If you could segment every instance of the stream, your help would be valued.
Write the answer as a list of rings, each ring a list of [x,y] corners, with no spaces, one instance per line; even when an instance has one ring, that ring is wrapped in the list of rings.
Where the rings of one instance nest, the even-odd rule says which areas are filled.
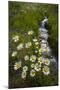
[[[49,37],[48,31],[45,27],[45,26],[48,22],[48,18],[46,17],[42,20],[39,30],[39,34],[40,32],[39,37],[41,47],[42,51],[43,49],[42,56],[45,60],[46,58],[50,60],[50,61],[53,65],[53,68],[56,70],[58,66],[57,64],[57,60],[56,60],[55,56],[52,55],[52,50],[49,45],[48,41],[48,37]]]

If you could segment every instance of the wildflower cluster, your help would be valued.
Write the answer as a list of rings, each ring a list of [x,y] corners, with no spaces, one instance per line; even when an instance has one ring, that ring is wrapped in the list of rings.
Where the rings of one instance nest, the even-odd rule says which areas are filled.
[[[35,37],[34,39],[32,36],[32,41],[28,41],[23,43],[22,42],[17,45],[16,50],[17,51],[13,51],[11,55],[13,57],[11,58],[17,57],[19,51],[21,51],[25,49],[31,49],[29,48],[34,47],[33,53],[29,54],[27,51],[27,54],[23,56],[24,55],[22,55],[24,62],[20,59],[17,63],[16,61],[14,65],[14,70],[22,69],[21,78],[25,79],[28,75],[28,71],[30,73],[30,77],[32,77],[36,76],[37,71],[38,72],[42,73],[41,72],[45,75],[51,74],[50,73],[50,67],[49,69],[50,62],[48,58],[45,58],[41,55],[44,50],[44,48],[43,50],[40,46],[39,40]],[[12,40],[17,43],[19,40],[19,36],[17,35],[13,37]],[[30,30],[32,31],[28,31],[27,36],[28,34],[28,37],[34,34],[34,31]],[[28,64],[27,65],[22,63],[27,62]],[[42,42],[44,42],[43,40]]]

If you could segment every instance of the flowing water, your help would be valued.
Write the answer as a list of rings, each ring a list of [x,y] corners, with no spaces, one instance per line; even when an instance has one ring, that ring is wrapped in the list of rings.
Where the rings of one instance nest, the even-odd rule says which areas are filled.
[[[57,62],[56,58],[52,55],[52,50],[49,45],[48,41],[48,37],[49,37],[48,31],[45,27],[45,24],[48,23],[48,18],[46,16],[45,18],[41,23],[41,25],[39,29],[40,35],[39,33],[40,44],[43,51],[42,54],[42,56],[45,60],[46,58],[50,60],[51,63],[53,63],[53,66],[56,70],[57,66]]]

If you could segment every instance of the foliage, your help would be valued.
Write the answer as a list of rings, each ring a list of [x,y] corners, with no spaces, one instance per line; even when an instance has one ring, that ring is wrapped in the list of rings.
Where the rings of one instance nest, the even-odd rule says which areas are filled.
[[[33,43],[32,39],[34,39],[36,37],[38,40],[39,42],[38,34],[39,36],[39,32],[38,30],[40,26],[41,21],[43,20],[44,16],[48,16],[49,22],[48,31],[49,29],[50,38],[49,38],[51,46],[55,54],[56,52],[57,54],[57,48],[56,48],[58,40],[57,35],[57,5],[46,4],[42,4],[34,3],[36,4],[30,3],[26,3],[22,2],[24,3],[18,2],[9,2],[9,86],[10,88],[23,87],[39,86],[46,86],[57,85],[58,83],[57,72],[55,72],[54,67],[52,72],[52,69],[49,71],[51,71],[50,75],[46,76],[39,72],[37,73],[35,77],[32,78],[28,76],[26,79],[25,81],[25,79],[23,80],[20,76],[22,72],[18,69],[17,71],[14,70],[14,66],[15,62],[19,62],[19,60],[22,60],[23,64],[25,64],[29,66],[30,67],[31,62],[27,61],[28,62],[24,62],[24,56],[28,54],[29,52],[29,55],[35,54],[35,52],[32,52],[35,50],[35,46],[34,43],[32,48],[32,45],[29,49],[25,49],[25,48],[20,51],[20,49],[17,53],[17,56],[12,58],[12,56],[11,56],[13,51],[18,51],[17,50],[17,48],[16,47],[20,44],[18,43],[22,43],[24,44],[28,42],[32,42]],[[12,39],[15,35],[18,35],[19,37],[19,39],[17,43]],[[34,35],[32,35],[28,36],[27,33],[29,31],[32,30],[34,33]],[[52,66],[51,64],[51,68],[52,68],[53,64]],[[16,56],[16,52],[15,53]],[[40,45],[39,46],[40,48]],[[29,69],[30,71],[30,68]],[[28,73],[29,75],[29,72]]]

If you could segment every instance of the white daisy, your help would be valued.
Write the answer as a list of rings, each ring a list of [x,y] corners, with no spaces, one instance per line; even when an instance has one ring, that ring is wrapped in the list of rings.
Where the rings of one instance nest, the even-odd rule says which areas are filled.
[[[39,63],[43,63],[43,58],[42,57],[38,57],[38,61]]]
[[[14,51],[11,56],[14,57],[17,55],[17,51]]]
[[[45,66],[44,67],[42,70],[42,72],[45,74],[43,75],[47,75],[50,74],[50,70],[49,67]]]
[[[21,66],[21,61],[17,62],[14,64],[14,70],[16,70],[20,68]]]
[[[39,64],[37,63],[36,63],[34,68],[36,71],[40,71],[41,69]]]
[[[34,33],[31,29],[31,31],[28,31],[28,35],[32,35]]]
[[[34,68],[35,64],[31,64],[31,68]]]
[[[21,43],[17,46],[17,50],[21,50],[23,47],[23,43]]]
[[[27,74],[24,70],[21,75],[22,78],[25,79]]]
[[[36,60],[36,56],[34,55],[33,54],[30,58],[31,63],[32,62],[35,62]]]
[[[35,37],[35,39],[33,39],[33,42],[37,42],[38,41]]]
[[[35,70],[33,68],[30,72],[30,76],[33,77],[35,76]]]
[[[24,57],[25,61],[29,60],[29,56],[27,55]]]
[[[45,61],[44,59],[44,64],[46,65],[50,65],[50,60],[46,59]]]
[[[39,45],[39,42],[35,42],[35,45]]]
[[[25,44],[25,47],[28,48],[33,44],[30,42],[29,42]]]
[[[23,71],[27,71],[28,69],[27,65],[26,67],[25,65],[23,68]]]
[[[15,36],[11,39],[15,41],[14,42],[20,41],[19,40],[19,36],[17,35]]]

